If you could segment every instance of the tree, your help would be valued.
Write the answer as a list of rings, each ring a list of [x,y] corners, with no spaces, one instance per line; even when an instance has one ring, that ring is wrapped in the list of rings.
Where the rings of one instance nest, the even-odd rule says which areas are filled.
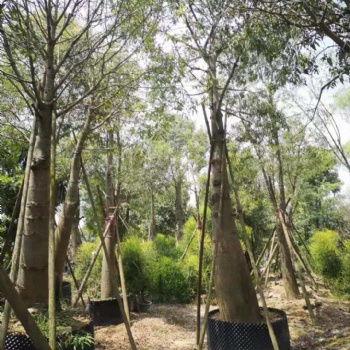
[[[149,33],[143,33],[138,39],[136,35],[142,31],[153,9],[145,4],[128,3],[124,2],[105,6],[103,1],[92,2],[75,0],[65,3],[40,1],[35,4],[25,1],[8,1],[1,7],[0,20],[1,52],[8,61],[3,61],[1,66],[2,72],[24,96],[38,123],[38,129],[31,172],[21,257],[21,266],[17,286],[27,305],[31,305],[35,302],[47,302],[47,280],[49,205],[50,151],[53,113],[58,118],[62,117],[70,110],[79,104],[92,93],[98,89],[103,80],[115,73],[134,54],[139,50],[140,44]],[[92,71],[93,80],[88,84],[80,85],[82,75],[90,76]],[[75,86],[74,93],[67,94],[68,88]],[[125,46],[131,40],[134,44],[125,51]],[[118,53],[120,60],[112,61]]]

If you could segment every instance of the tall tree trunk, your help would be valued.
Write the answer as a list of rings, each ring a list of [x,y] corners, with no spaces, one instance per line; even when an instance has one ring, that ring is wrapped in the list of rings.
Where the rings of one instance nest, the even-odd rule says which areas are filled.
[[[298,297],[299,293],[297,282],[293,265],[291,248],[288,244],[286,236],[289,232],[285,232],[284,227],[281,221],[278,228],[278,237],[280,244],[280,254],[282,277],[287,299],[295,299]],[[279,140],[278,129],[277,125],[273,123],[272,130],[273,138],[276,149],[276,153],[278,162],[279,192],[280,192],[280,204],[279,206],[282,211],[282,215],[277,216],[279,220],[285,220],[286,201],[282,158]],[[275,210],[278,210],[277,204],[276,206]]]
[[[175,211],[176,219],[175,240],[177,246],[179,242],[183,235],[183,229],[184,219],[182,203],[182,179],[179,179],[179,180],[175,182]]]
[[[209,60],[209,69],[213,86],[211,90],[211,115],[212,139],[214,150],[212,164],[212,228],[214,252],[216,249],[216,264],[214,278],[214,282],[221,318],[226,321],[230,321],[252,323],[261,321],[261,317],[256,295],[245,258],[236,230],[233,211],[228,186],[228,178],[225,157],[225,134],[222,115],[219,105],[220,105],[216,74],[216,64],[217,56],[215,55]]]
[[[37,97],[35,105],[35,111],[38,124],[38,130],[33,155],[27,201],[21,253],[19,276],[17,282],[18,290],[26,305],[29,306],[36,302],[44,304],[48,303],[48,249],[49,227],[50,193],[50,165],[51,159],[50,152],[51,144],[52,124],[55,96],[55,82],[56,72],[54,68],[55,54],[55,48],[56,44],[55,40],[47,40],[46,53],[45,72],[43,80],[42,98]],[[55,19],[57,14],[52,6],[50,9],[50,37],[54,38],[56,34],[56,23]]]
[[[38,123],[38,131],[33,155],[25,216],[24,229],[21,253],[19,274],[17,282],[17,286],[20,294],[27,306],[33,305],[36,302],[47,304],[48,298],[48,243],[49,221],[50,195],[50,155],[51,135],[52,105],[42,105],[37,117]]]
[[[68,250],[69,242],[73,226],[75,219],[78,214],[79,200],[79,183],[81,164],[81,154],[86,140],[90,132],[90,124],[93,117],[91,108],[89,108],[87,118],[85,122],[83,130],[75,148],[71,162],[70,174],[67,192],[64,204],[55,234],[56,238],[55,261],[56,276],[58,285],[61,285],[67,253]]]
[[[116,220],[110,226],[110,227],[105,239],[106,250],[103,257],[101,279],[101,299],[115,298],[118,292],[118,281],[113,277],[117,275],[115,261],[116,235]],[[108,133],[108,144],[107,167],[106,182],[107,204],[107,208],[106,212],[109,217],[114,211],[113,207],[115,206],[113,180],[113,149],[114,142],[113,135],[113,131],[109,130]],[[107,219],[105,224],[108,224]],[[113,271],[110,270],[111,267]]]

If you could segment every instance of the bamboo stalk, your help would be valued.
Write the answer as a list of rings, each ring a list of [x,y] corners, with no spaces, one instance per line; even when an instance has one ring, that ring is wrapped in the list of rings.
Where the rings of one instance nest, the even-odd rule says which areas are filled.
[[[95,222],[98,228],[99,235],[101,240],[101,244],[103,248],[105,254],[107,255],[107,251],[106,246],[104,240],[104,235],[101,234],[102,230],[101,229],[101,225],[99,221],[95,204],[92,194],[91,189],[87,175],[85,169],[85,167],[81,157],[81,163],[83,175],[87,190],[89,198],[93,211]],[[124,323],[127,333],[129,340],[130,345],[132,350],[137,350],[136,346],[127,317],[125,313],[123,303],[119,293],[117,293],[117,300],[118,304]],[[118,271],[118,266],[116,258],[114,253],[114,262],[117,268],[116,271],[116,275],[114,278],[118,279],[117,273]],[[110,225],[113,219],[115,214],[116,214],[117,208],[116,208],[106,228]],[[111,266],[112,262],[108,258],[107,260],[109,265],[109,269],[113,272],[113,266]],[[105,232],[108,233],[107,229]],[[96,256],[97,258],[97,253]]]
[[[258,267],[260,263],[263,257],[263,256],[267,249],[271,241],[272,240],[274,239],[276,231],[276,226],[273,231],[271,233],[268,240],[260,254],[256,262],[256,264]]]
[[[219,217],[218,219],[219,223],[219,232],[217,233],[217,237],[215,237],[212,265],[211,273],[209,291],[205,311],[199,342],[198,347],[199,350],[202,350],[205,336],[209,313],[211,292],[214,284],[214,277],[216,265],[217,254],[218,248],[218,236],[220,236],[222,231],[222,224],[223,218],[222,213],[223,209],[224,187],[224,171],[225,167],[224,152],[223,148],[225,147],[225,139],[221,140],[222,144],[223,143],[220,156],[221,164],[221,179],[220,192],[219,213],[218,211]],[[214,147],[211,148],[214,150]],[[210,163],[211,165],[211,160]]]
[[[181,262],[184,259],[191,244],[194,238],[197,231],[197,225],[196,223],[196,227],[191,236],[189,240],[181,257],[180,260]]]
[[[46,339],[35,322],[35,321],[27,309],[26,306],[3,267],[0,266],[0,291],[4,296],[6,300],[12,307],[17,317],[20,321],[28,335],[34,344],[35,348],[39,350],[50,350],[50,347]],[[5,349],[5,341],[1,348],[1,349]]]
[[[20,213],[17,226],[15,243],[12,258],[12,263],[10,275],[10,278],[13,283],[16,283],[19,267],[19,262],[21,250],[25,214],[27,199],[29,181],[30,177],[31,167],[33,157],[33,153],[36,137],[37,127],[37,123],[36,118],[34,118],[31,135],[29,143],[28,153],[26,166],[23,183],[23,195],[21,200]],[[11,307],[8,301],[6,301],[2,320],[2,325],[0,329],[0,349],[4,349],[5,340],[11,313]]]
[[[119,210],[119,203],[117,202],[120,195],[120,186],[118,186],[117,189],[117,195],[114,197],[114,201],[118,209],[117,208],[116,221],[116,228],[117,250],[117,259],[119,272],[119,276],[121,285],[122,293],[124,300],[124,304],[123,302],[125,312],[129,324],[130,326],[130,317],[129,306],[127,300],[127,292],[124,274],[124,269],[123,265],[122,256],[121,244],[118,226]],[[120,168],[119,171],[120,173]]]
[[[48,283],[49,289],[48,312],[49,340],[49,344],[52,350],[56,350],[56,316],[55,311],[56,307],[55,302],[55,176],[56,154],[56,112],[54,111],[52,118],[52,132],[51,136],[50,163],[50,201],[49,224],[48,270]]]
[[[202,229],[200,241],[199,260],[198,274],[197,297],[197,312],[196,335],[196,343],[198,346],[200,339],[200,334],[201,300],[202,277],[204,246],[205,231],[206,225],[207,211],[209,196],[211,169],[214,148],[212,145],[210,151],[208,170],[206,186],[204,206],[203,217]],[[209,285],[209,289],[211,288]]]
[[[301,271],[300,266],[297,266],[297,271],[299,279],[302,289],[303,294],[307,307],[309,315],[310,318],[313,325],[315,326],[317,323],[315,316],[313,312],[309,297],[306,289],[303,277]]]
[[[66,260],[68,265],[68,267],[72,276],[74,283],[75,286],[77,291],[79,291],[79,286],[75,276],[75,274],[73,270],[72,266],[69,260],[68,256],[66,256]],[[82,296],[83,295],[80,295],[81,301],[84,308],[85,309],[86,309],[86,305],[84,300]]]
[[[261,281],[263,277],[268,270],[269,267],[276,252],[278,246],[277,242],[274,246],[272,253],[271,253],[266,266],[261,275],[260,276],[260,281]]]
[[[10,253],[11,247],[11,242],[12,242],[14,238],[13,229],[14,231],[15,221],[18,217],[20,212],[22,193],[23,195],[24,180],[25,179],[23,179],[19,190],[17,195],[15,204],[12,212],[11,219],[7,232],[5,240],[0,256],[0,264],[2,264],[6,253]]]
[[[112,212],[112,214],[110,220],[106,226],[100,242],[96,251],[85,274],[78,290],[78,294],[75,299],[73,303],[73,307],[76,307],[77,303],[83,292],[87,281],[90,276],[92,270],[103,245],[102,240],[102,238],[104,242],[105,237],[108,232],[108,231],[113,219],[116,212],[116,208],[113,214]]]

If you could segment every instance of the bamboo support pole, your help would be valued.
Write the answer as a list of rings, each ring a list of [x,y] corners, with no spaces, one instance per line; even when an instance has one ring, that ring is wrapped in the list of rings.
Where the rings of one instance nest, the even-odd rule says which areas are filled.
[[[26,166],[23,183],[23,193],[21,201],[19,218],[18,221],[14,248],[12,256],[12,263],[10,275],[10,278],[13,283],[16,283],[19,267],[19,263],[21,251],[23,233],[25,212],[26,208],[28,191],[29,182],[35,142],[36,138],[37,126],[37,122],[35,118],[34,118],[32,130],[30,139]],[[4,349],[5,339],[6,335],[10,318],[11,311],[11,307],[10,303],[6,300],[5,304],[2,321],[2,325],[0,329],[0,349]]]
[[[79,292],[79,286],[77,281],[75,275],[74,271],[70,262],[68,256],[66,256],[66,259],[68,266],[69,269],[73,279],[75,287],[76,287],[77,292]],[[85,310],[86,306],[85,302],[82,296],[81,294],[80,297],[82,304]]]
[[[232,186],[234,191],[239,219],[243,234],[245,242],[246,248],[247,248],[256,281],[257,281],[257,286],[258,292],[260,296],[263,307],[264,314],[270,337],[274,350],[279,350],[277,339],[274,331],[272,325],[266,301],[261,283],[259,278],[259,274],[257,264],[256,264],[246,228],[243,215],[243,209],[240,201],[239,194],[237,187],[235,183],[234,175],[229,156],[227,148],[225,143],[225,154],[227,161],[232,182]]]
[[[181,262],[185,257],[190,246],[194,238],[197,231],[197,225],[193,232],[188,242],[180,259]]]
[[[269,267],[276,252],[278,246],[277,242],[274,246],[272,253],[271,253],[269,258],[267,262],[267,264],[265,268],[260,276],[260,281],[261,281],[263,277],[268,270]]]
[[[256,262],[257,267],[259,267],[261,261],[266,251],[270,244],[271,240],[273,240],[275,236],[276,230],[276,226],[273,231],[271,233],[268,240],[263,248],[263,249],[260,254]]]
[[[208,169],[206,185],[204,205],[203,218],[202,229],[200,241],[199,258],[198,276],[197,295],[197,312],[196,335],[196,343],[198,346],[200,339],[200,334],[201,300],[202,278],[204,247],[205,232],[206,226],[207,211],[209,196],[210,181],[211,169],[212,160],[214,148],[211,146],[210,152]],[[209,290],[211,288],[209,285]]]
[[[49,344],[52,350],[56,350],[56,323],[55,280],[55,176],[56,154],[56,113],[54,110],[52,118],[51,144],[50,155],[50,199],[49,222],[49,234],[48,257],[48,286],[49,290],[48,305],[48,315],[49,337]]]
[[[102,239],[104,240],[107,233],[111,224],[113,219],[116,212],[116,208],[114,212],[111,216],[110,220],[106,226],[101,238],[101,240],[96,251],[94,254],[89,266],[83,278],[79,288],[78,290],[78,294],[75,299],[73,303],[73,307],[76,307],[80,297],[81,297],[88,279],[95,264],[100,251],[103,246]]]
[[[93,211],[95,222],[98,228],[99,235],[101,240],[101,244],[105,254],[107,254],[106,246],[104,240],[104,235],[101,234],[102,230],[101,229],[101,225],[99,221],[95,204],[92,194],[91,189],[85,168],[81,157],[81,164],[83,175],[87,190],[89,198]],[[130,345],[132,350],[137,350],[135,342],[133,337],[128,319],[124,309],[123,303],[119,293],[116,295],[119,308],[121,313],[127,333]],[[114,276],[118,281],[117,271],[118,273],[118,266],[116,258],[114,253],[115,260],[114,258],[114,263],[117,267],[116,272],[116,276]],[[112,272],[113,270],[112,262],[108,258],[107,260],[109,268]],[[117,213],[117,207],[113,214],[113,216]],[[112,220],[111,218],[107,226],[111,224]],[[107,229],[105,232],[107,233]],[[127,300],[124,301],[127,302]]]
[[[41,332],[35,321],[29,312],[24,302],[18,293],[11,280],[7,274],[3,267],[0,267],[0,291],[4,296],[6,300],[12,307],[17,317],[20,321],[28,335],[38,350],[50,350],[50,347],[45,336]],[[5,348],[4,344],[1,349]]]
[[[130,321],[130,315],[129,308],[127,300],[127,292],[124,274],[124,271],[122,259],[122,254],[120,238],[119,233],[117,228],[116,236],[117,240],[117,250],[118,254],[117,258],[119,271],[119,276],[121,284],[122,292],[124,300],[123,305],[124,305],[124,309],[129,325],[131,324]]]
[[[307,262],[307,259],[303,257],[301,252],[294,239],[290,231],[289,233],[290,238],[292,246],[292,247],[295,253],[302,265],[305,269],[315,289],[316,288],[317,290],[317,285],[315,280],[312,274],[310,266]]]
[[[24,180],[23,180],[20,188],[17,195],[15,204],[13,209],[9,226],[7,232],[0,256],[0,264],[2,264],[5,257],[6,253],[10,253],[11,249],[11,244],[14,239],[15,234],[13,234],[15,223],[15,221],[19,216],[20,211],[22,194],[23,194]]]
[[[317,323],[315,316],[313,312],[309,297],[305,286],[304,280],[302,275],[300,266],[296,266],[297,272],[302,290],[303,295],[306,303],[309,315],[310,318],[313,325],[315,326]]]
[[[124,300],[124,310],[129,324],[130,326],[130,315],[129,306],[127,300],[127,292],[124,274],[124,270],[122,258],[122,254],[120,237],[118,227],[119,209],[119,205],[118,200],[120,193],[120,187],[118,186],[117,194],[114,198],[114,202],[116,205],[118,209],[117,208],[116,221],[116,235],[117,257],[116,255],[118,265],[119,275],[122,292],[122,293]]]
[[[209,287],[209,290],[202,327],[199,340],[198,347],[199,350],[203,349],[204,340],[205,336],[209,313],[211,293],[214,283],[214,277],[215,273],[216,263],[218,248],[218,237],[214,237],[215,241],[214,242],[214,247],[211,272]],[[225,140],[220,141],[223,143],[220,156],[221,164],[221,183],[220,190],[219,215],[218,219],[219,223],[219,232],[216,234],[220,236],[222,231],[222,220],[223,222],[222,213],[223,209],[224,187],[224,172],[225,168],[224,154]],[[211,148],[214,150],[214,147]],[[211,157],[212,159],[212,152]],[[211,165],[211,159],[210,162]]]

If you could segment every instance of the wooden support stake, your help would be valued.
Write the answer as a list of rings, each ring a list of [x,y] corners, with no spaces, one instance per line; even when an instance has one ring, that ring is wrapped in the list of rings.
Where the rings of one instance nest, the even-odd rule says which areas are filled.
[[[49,337],[49,344],[52,350],[56,350],[56,320],[55,279],[55,201],[55,176],[56,154],[56,111],[54,111],[52,117],[51,145],[50,154],[50,199],[49,222],[49,233],[48,256],[48,286],[49,290],[48,293],[48,315]]]
[[[208,169],[206,187],[204,204],[203,219],[201,236],[200,240],[199,261],[198,274],[197,297],[197,312],[196,335],[196,344],[198,345],[200,341],[200,334],[201,300],[202,278],[204,248],[205,230],[206,226],[207,210],[209,198],[210,179],[211,173],[211,167],[213,155],[214,148],[215,147],[211,146],[210,152]],[[211,287],[209,287],[210,292]]]
[[[68,265],[68,267],[72,276],[74,283],[75,286],[77,291],[79,292],[79,286],[75,276],[75,274],[72,267],[70,262],[68,256],[66,256],[66,260]],[[86,309],[86,305],[84,300],[82,296],[83,295],[80,295],[81,301],[84,308],[85,309]]]
[[[302,275],[300,266],[297,266],[297,272],[302,289],[303,294],[307,307],[309,315],[310,318],[313,325],[315,326],[317,323],[315,316],[313,312],[309,297],[305,286],[304,280]]]
[[[25,213],[27,201],[28,190],[31,168],[33,156],[33,152],[36,138],[37,128],[37,123],[36,118],[34,118],[32,130],[29,145],[26,167],[24,177],[23,191],[23,195],[21,200],[20,211],[16,233],[15,243],[13,252],[12,257],[12,264],[11,269],[10,278],[13,283],[16,283],[19,267],[19,263],[21,251],[23,233]],[[5,340],[11,313],[11,307],[10,303],[6,300],[2,321],[2,325],[0,329],[0,349],[4,349]]]
[[[104,241],[104,237],[107,232],[103,235],[101,229],[101,225],[99,221],[95,204],[92,194],[91,189],[87,175],[85,169],[85,167],[81,157],[81,163],[83,175],[90,201],[93,211],[95,222],[98,228],[98,232],[101,240],[101,244],[103,248],[105,254],[107,254],[106,246]],[[133,337],[128,319],[125,313],[124,307],[119,293],[117,293],[117,300],[118,304],[124,323],[127,333],[129,340],[130,345],[132,350],[137,350],[135,342]],[[114,255],[114,262],[117,268],[116,271],[116,276],[112,277],[118,279],[118,266],[115,254]],[[110,225],[118,209],[116,208],[110,219],[109,223],[107,224],[106,229]],[[107,259],[108,265],[112,264],[111,259]],[[113,271],[113,266],[109,266],[109,270]],[[124,301],[127,302],[127,300]]]
[[[180,260],[181,262],[184,259],[191,244],[194,238],[197,231],[197,225],[196,223],[196,227],[191,236],[189,240],[181,257]]]
[[[77,303],[83,292],[85,288],[86,283],[97,260],[97,258],[101,249],[103,245],[104,240],[114,217],[116,212],[116,208],[114,212],[111,216],[110,220],[106,226],[103,234],[102,235],[101,240],[96,251],[94,254],[89,266],[84,276],[80,286],[78,290],[78,294],[75,299],[73,303],[73,307],[76,307]]]
[[[268,240],[260,254],[256,262],[257,267],[259,267],[261,261],[267,249],[270,244],[271,240],[273,240],[275,236],[276,230],[276,226],[271,233]]]
[[[28,311],[26,306],[3,267],[0,266],[0,291],[4,296],[6,300],[12,307],[17,317],[20,321],[28,335],[38,350],[50,350],[50,347],[46,339],[35,322],[35,321]],[[5,348],[4,344],[1,349]],[[5,338],[4,343],[5,345]]]
[[[0,264],[2,264],[6,254],[11,252],[11,244],[13,241],[15,236],[14,233],[15,221],[19,216],[21,204],[21,200],[23,192],[24,182],[24,178],[21,184],[21,186],[17,195],[16,200],[11,217],[10,223],[7,231],[5,240],[2,249],[0,256]]]

